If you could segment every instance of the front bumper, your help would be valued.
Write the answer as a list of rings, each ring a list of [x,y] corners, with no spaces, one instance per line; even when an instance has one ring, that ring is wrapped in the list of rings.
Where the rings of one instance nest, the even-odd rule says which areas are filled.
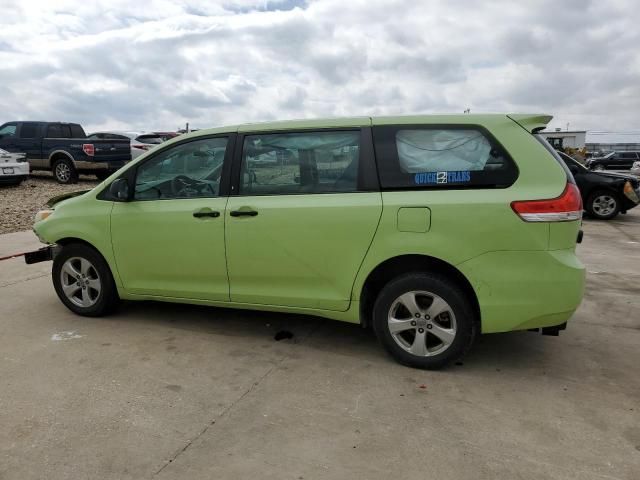
[[[28,264],[33,264],[53,260],[58,251],[58,247],[53,245],[49,245],[34,251],[24,253],[25,263]]]

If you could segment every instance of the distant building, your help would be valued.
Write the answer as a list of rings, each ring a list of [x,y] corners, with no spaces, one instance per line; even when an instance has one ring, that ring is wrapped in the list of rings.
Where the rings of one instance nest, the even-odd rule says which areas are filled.
[[[564,148],[580,149],[585,148],[587,132],[585,131],[564,131],[557,129],[554,131],[543,131],[539,133],[546,138],[549,143],[556,149],[566,149]]]
[[[609,132],[589,131],[587,137],[586,148],[589,153],[617,151],[640,151],[640,132],[621,132],[617,133]]]

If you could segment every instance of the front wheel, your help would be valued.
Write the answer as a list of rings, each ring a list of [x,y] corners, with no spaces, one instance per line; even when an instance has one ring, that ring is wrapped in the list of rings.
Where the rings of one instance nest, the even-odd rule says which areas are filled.
[[[447,278],[440,275],[423,273],[412,273],[397,278],[391,281],[382,289],[374,305],[373,324],[377,337],[383,346],[399,363],[416,368],[431,369],[441,368],[461,358],[471,346],[477,333],[475,314],[470,302],[461,289]]]
[[[52,273],[54,287],[58,296],[64,305],[72,311],[80,315],[93,317],[102,316],[110,312],[117,306],[119,298],[109,266],[100,254],[92,248],[83,244],[71,244],[63,247],[54,259]]]
[[[620,202],[615,194],[607,191],[598,191],[589,196],[586,207],[589,214],[595,218],[605,220],[613,219],[620,211]]]

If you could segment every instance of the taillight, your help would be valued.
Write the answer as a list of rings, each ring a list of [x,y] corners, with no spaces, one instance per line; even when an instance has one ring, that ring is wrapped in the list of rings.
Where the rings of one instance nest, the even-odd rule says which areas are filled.
[[[558,222],[579,220],[582,215],[582,201],[579,190],[575,184],[571,183],[567,183],[563,193],[557,198],[545,200],[517,201],[512,202],[511,206],[515,213],[523,220],[527,222]]]
[[[82,147],[84,153],[89,156],[94,156],[95,152],[95,149],[93,144],[83,144]]]
[[[147,150],[151,147],[149,145],[143,144],[132,144],[131,146],[134,148],[145,150]]]

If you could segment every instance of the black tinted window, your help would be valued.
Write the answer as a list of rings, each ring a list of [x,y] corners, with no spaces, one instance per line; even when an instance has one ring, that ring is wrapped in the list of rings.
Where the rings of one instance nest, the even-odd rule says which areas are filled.
[[[374,140],[381,185],[385,189],[402,188],[492,187],[503,187],[511,185],[517,177],[517,170],[512,161],[499,145],[482,129],[477,127],[435,126],[387,126],[374,128]]]
[[[619,158],[626,159],[637,159],[637,157],[636,153],[632,152],[621,152],[623,153],[619,153]]]
[[[60,124],[50,124],[48,127],[46,136],[49,138],[61,138],[62,136],[61,130],[60,128]]]
[[[20,138],[35,138],[37,135],[37,131],[38,129],[36,124],[26,123],[21,125],[20,132]]]
[[[245,195],[304,194],[358,191],[358,170],[360,146],[360,131],[338,131],[336,132],[313,132],[252,135],[245,137],[243,148],[240,193]]]
[[[72,138],[71,128],[70,125],[66,124],[61,124],[60,127],[61,134],[61,138]]]
[[[71,130],[71,134],[72,138],[85,138],[85,133],[81,126],[77,124],[71,124],[70,126]]]

